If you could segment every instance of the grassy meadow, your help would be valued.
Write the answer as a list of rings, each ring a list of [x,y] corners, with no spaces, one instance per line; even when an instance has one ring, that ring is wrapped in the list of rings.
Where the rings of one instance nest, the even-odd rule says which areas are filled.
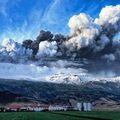
[[[67,112],[10,112],[0,113],[0,120],[120,120],[120,112],[80,112],[74,111],[71,111]]]

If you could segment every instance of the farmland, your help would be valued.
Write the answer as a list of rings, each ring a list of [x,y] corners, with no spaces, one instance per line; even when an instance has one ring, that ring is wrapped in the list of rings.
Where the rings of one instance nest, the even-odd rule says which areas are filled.
[[[2,113],[0,113],[0,120],[120,120],[120,112],[82,112],[71,111],[67,112],[12,112],[6,113],[8,112]]]

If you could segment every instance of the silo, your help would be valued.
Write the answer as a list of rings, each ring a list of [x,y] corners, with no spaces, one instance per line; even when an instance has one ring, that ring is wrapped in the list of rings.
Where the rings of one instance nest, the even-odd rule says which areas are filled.
[[[85,102],[83,103],[84,111],[91,111],[92,107],[91,109],[92,106],[90,102]]]
[[[87,111],[88,110],[87,103],[85,101],[83,104],[84,111]]]
[[[82,107],[82,103],[78,102],[80,103],[77,103],[77,110],[81,111]]]
[[[91,103],[87,103],[88,105],[87,104],[88,108],[88,111],[91,111],[92,110],[92,106]]]

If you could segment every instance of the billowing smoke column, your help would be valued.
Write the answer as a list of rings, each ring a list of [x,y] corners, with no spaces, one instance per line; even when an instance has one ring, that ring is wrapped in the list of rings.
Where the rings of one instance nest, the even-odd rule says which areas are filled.
[[[120,47],[120,41],[119,43],[120,37],[120,5],[116,5],[118,6],[108,6],[102,9],[99,15],[99,18],[96,18],[93,22],[93,20],[90,16],[83,13],[78,14],[80,15],[75,15],[72,17],[70,19],[68,24],[71,30],[71,38],[64,43],[64,44],[67,49],[67,55],[77,57],[94,58],[96,59],[97,57],[102,58],[109,59],[110,61],[119,60],[120,52],[119,53]]]
[[[0,61],[8,62],[21,63],[22,63],[30,59],[32,54],[32,50],[28,49],[26,49],[23,47],[22,46],[22,45],[18,43],[11,39],[7,38],[5,38],[2,43],[0,47]]]
[[[48,57],[46,56],[50,57],[53,57],[57,52],[57,45],[56,41],[51,42],[45,41],[41,42],[40,41],[39,48],[39,49],[36,56],[38,59],[42,57]]]
[[[118,32],[120,30],[119,25],[120,27],[120,5],[116,5],[118,6],[108,6],[102,9],[99,15],[99,18],[95,19],[95,23],[101,26],[103,30],[103,32],[106,32],[104,33],[110,37],[113,37],[117,31]]]
[[[100,11],[99,17],[94,20],[88,15],[84,13],[80,13],[79,15],[75,15],[71,17],[68,23],[68,25],[70,28],[71,32],[69,36],[65,36],[60,34],[55,35],[49,31],[46,31],[42,30],[36,39],[37,40],[27,40],[23,41],[22,45],[10,39],[7,39],[3,41],[1,46],[0,47],[0,60],[3,61],[9,61],[16,62],[29,60],[34,59],[39,60],[45,57],[59,57],[64,58],[71,59],[85,58],[94,60],[95,59],[99,59],[112,62],[115,61],[120,61],[120,5],[115,5],[117,6],[107,6]]]
[[[84,48],[93,48],[94,46],[95,40],[98,35],[99,35],[100,29],[99,25],[95,24],[92,18],[89,16],[83,13],[78,14],[80,15],[76,15],[74,16],[70,19],[68,24],[71,30],[71,34],[72,36],[69,40],[64,43],[68,50],[67,53],[68,56],[70,53],[70,57],[72,55],[74,55],[78,53]]]

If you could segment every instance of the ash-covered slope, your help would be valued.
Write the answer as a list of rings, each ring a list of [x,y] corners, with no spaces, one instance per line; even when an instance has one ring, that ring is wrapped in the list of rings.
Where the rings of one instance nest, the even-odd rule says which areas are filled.
[[[118,103],[120,102],[120,82],[108,82],[92,81],[80,84],[80,85],[62,84],[49,83],[45,82],[38,82],[26,81],[6,80],[1,79],[0,82],[0,92],[2,93],[6,93],[6,91],[14,95],[16,95],[16,99],[12,99],[12,97],[8,97],[8,102],[11,101],[17,102],[30,101],[37,101],[43,103],[54,103],[61,104],[66,103],[67,105],[70,99],[74,99],[80,101],[89,101],[93,102],[97,100],[103,99],[103,98],[109,101],[114,101]],[[0,98],[0,99],[1,104],[4,100],[4,96],[1,95]],[[7,99],[5,98],[6,100],[4,101],[7,101]]]

